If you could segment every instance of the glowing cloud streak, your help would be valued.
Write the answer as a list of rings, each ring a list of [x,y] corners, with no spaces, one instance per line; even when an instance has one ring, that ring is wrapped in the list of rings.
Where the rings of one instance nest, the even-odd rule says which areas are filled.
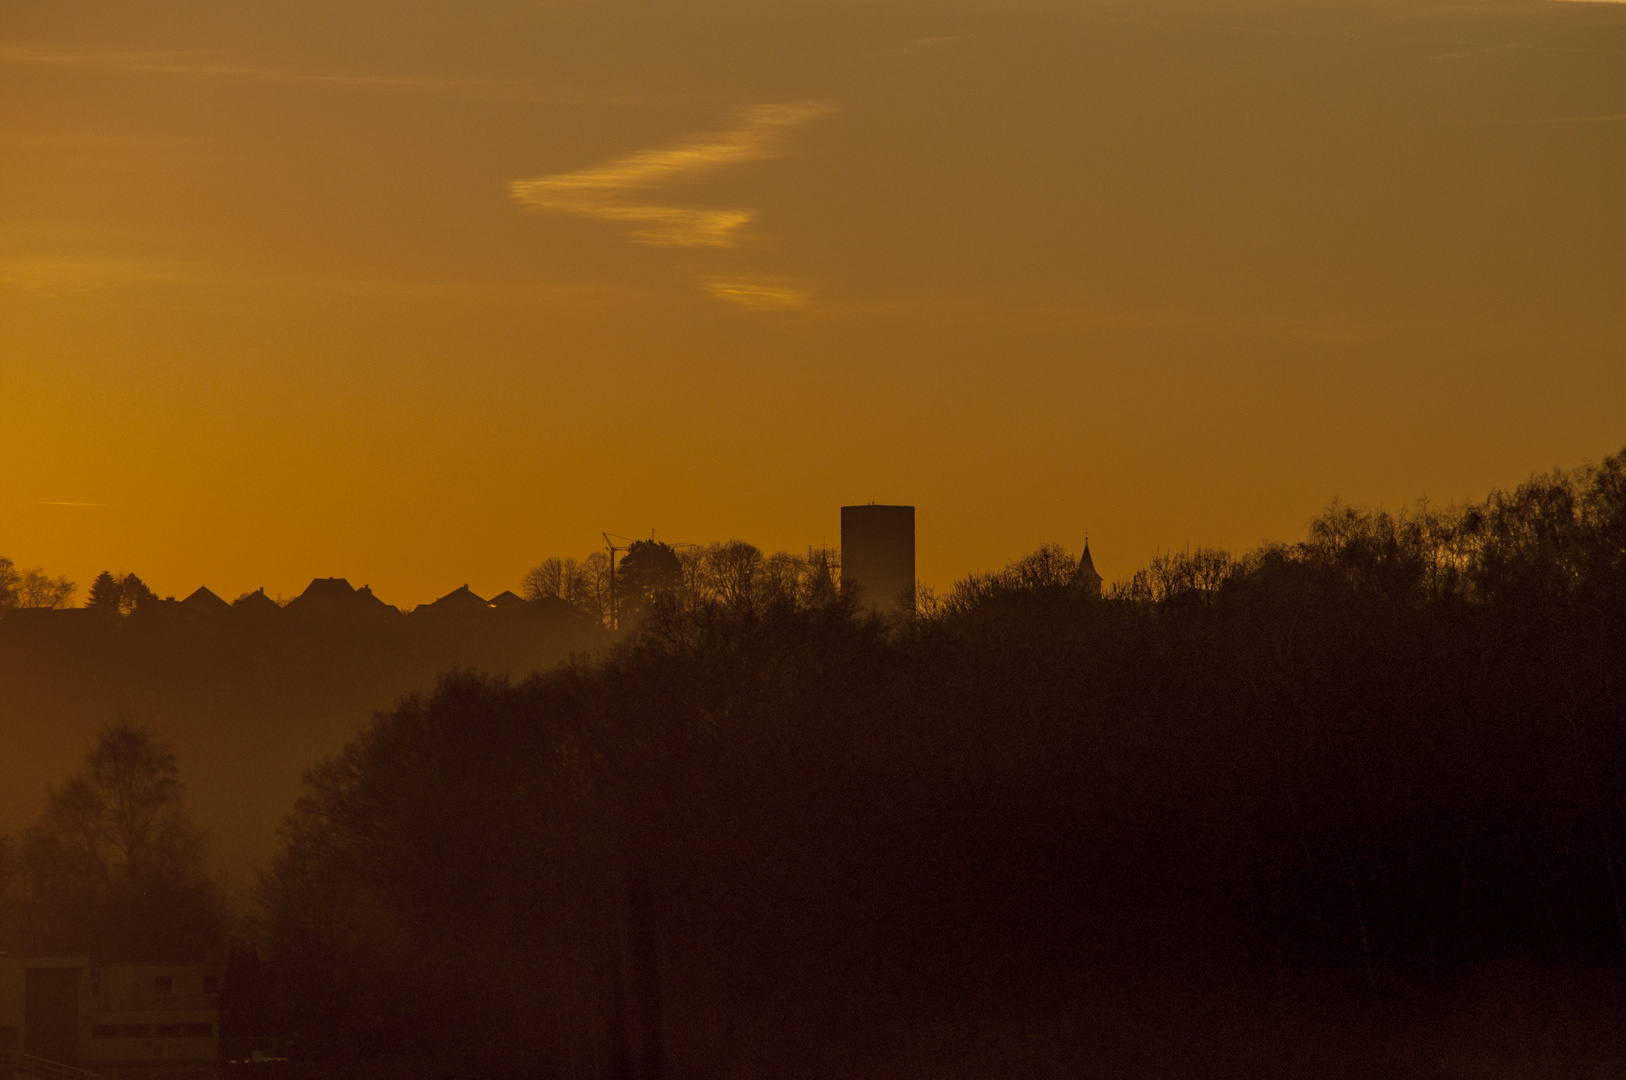
[[[729,282],[711,282],[706,285],[707,292],[717,299],[758,310],[796,310],[806,308],[812,300],[806,292],[782,286]]]
[[[369,90],[426,92],[452,96],[507,99],[537,102],[624,104],[646,103],[650,99],[623,95],[607,95],[571,89],[550,89],[515,80],[468,79],[407,76],[336,74],[220,62],[219,57],[232,55],[218,50],[152,52],[58,48],[26,43],[0,42],[0,63],[67,66],[136,75],[184,77]]]
[[[783,155],[789,131],[831,109],[815,102],[762,105],[743,112],[741,125],[733,130],[696,136],[670,149],[640,151],[593,168],[511,182],[510,195],[526,209],[625,223],[634,226],[633,240],[657,246],[732,247],[738,231],[755,217],[755,209],[713,209],[665,205],[636,195],[677,181],[725,167]]]
[[[32,291],[66,291],[71,292],[150,285],[179,281],[189,276],[185,268],[174,264],[127,258],[46,258],[0,259],[0,286]]]

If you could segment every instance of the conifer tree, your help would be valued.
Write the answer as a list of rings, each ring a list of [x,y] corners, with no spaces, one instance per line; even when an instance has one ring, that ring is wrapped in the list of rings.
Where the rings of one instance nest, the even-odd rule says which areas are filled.
[[[119,614],[121,609],[122,589],[119,581],[109,571],[103,570],[94,580],[89,591],[86,607],[99,613],[113,615]]]
[[[133,613],[142,603],[155,598],[154,594],[136,574],[130,572],[119,582],[120,590],[119,608],[122,613],[127,615]]]

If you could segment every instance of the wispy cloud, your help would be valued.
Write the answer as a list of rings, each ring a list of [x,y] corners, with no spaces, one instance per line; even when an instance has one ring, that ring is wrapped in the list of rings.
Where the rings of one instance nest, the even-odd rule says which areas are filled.
[[[414,91],[466,97],[561,103],[639,103],[648,98],[544,87],[522,80],[448,78],[429,76],[327,73],[231,62],[229,53],[215,51],[151,52],[68,48],[30,43],[0,43],[0,62],[77,67],[121,73],[393,91]]]
[[[0,146],[29,150],[56,151],[89,151],[145,149],[163,149],[181,144],[181,139],[122,135],[96,134],[0,133]]]
[[[953,44],[958,41],[958,37],[951,35],[919,37],[904,40],[896,46],[871,54],[878,57],[917,55]]]
[[[1626,112],[1612,114],[1568,117],[1523,119],[1510,122],[1516,124],[1536,125],[1555,124],[1584,124],[1626,121]]]
[[[670,205],[652,200],[641,193],[733,165],[775,157],[785,154],[790,131],[831,109],[814,101],[755,106],[742,112],[740,125],[732,130],[694,136],[672,148],[636,152],[593,168],[511,182],[510,195],[526,209],[625,223],[634,227],[631,236],[635,241],[659,246],[734,247],[737,233],[755,217],[755,208],[717,209]]]
[[[798,310],[806,308],[811,303],[811,296],[806,292],[785,286],[750,283],[718,281],[707,283],[706,289],[714,298],[756,310]]]
[[[1437,55],[1430,59],[1437,60],[1445,60],[1471,58],[1506,51],[1517,50],[1527,48],[1523,43],[1506,43],[1491,45],[1474,49]]]
[[[40,292],[74,292],[144,285],[180,280],[189,276],[188,268],[173,263],[112,257],[82,258],[45,257],[37,258],[0,259],[0,285]]]

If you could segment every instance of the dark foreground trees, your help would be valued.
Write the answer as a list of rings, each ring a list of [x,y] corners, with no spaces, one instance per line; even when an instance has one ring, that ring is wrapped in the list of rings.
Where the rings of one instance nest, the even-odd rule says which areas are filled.
[[[204,834],[193,825],[185,809],[178,765],[173,751],[142,728],[121,721],[105,728],[79,770],[61,785],[48,788],[45,811],[17,845],[0,836],[0,933],[15,950],[33,954],[88,955],[99,961],[199,961],[224,946],[229,914],[222,889],[206,870]]]
[[[337,1056],[411,1051],[516,1071],[591,1076],[712,1075],[883,1055],[890,1041],[984,997],[1058,996],[1164,969],[1263,995],[1342,992],[1380,998],[1519,950],[1561,964],[1621,971],[1626,954],[1626,454],[1596,469],[1539,478],[1474,508],[1399,516],[1334,507],[1296,546],[1163,558],[1103,599],[1077,585],[1076,565],[1054,548],[955,589],[930,617],[901,626],[863,620],[829,591],[757,591],[742,605],[720,593],[653,604],[640,635],[602,665],[569,667],[515,686],[465,673],[379,717],[340,758],[313,772],[262,888],[269,950],[309,1051]]]

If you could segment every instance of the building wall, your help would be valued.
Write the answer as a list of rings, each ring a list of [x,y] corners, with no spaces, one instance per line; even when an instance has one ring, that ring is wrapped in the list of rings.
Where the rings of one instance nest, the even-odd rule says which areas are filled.
[[[89,961],[82,957],[6,957],[0,957],[0,1050],[14,1050],[71,1065],[77,1064],[80,1019],[88,1003],[88,982],[81,976]]]
[[[884,613],[913,610],[915,580],[915,507],[869,504],[841,507],[841,578],[843,589],[858,585],[861,605],[867,610]]]
[[[0,1052],[20,1050],[24,1000],[24,969],[10,962],[9,958],[0,958]]]
[[[218,997],[221,970],[211,965],[123,964],[92,966],[83,958],[0,957],[0,1050],[18,1049],[25,1053],[94,1070],[116,1065],[211,1065],[219,1058]]]
[[[81,1034],[81,1060],[86,1066],[206,1064],[215,1062],[219,1054],[218,1005],[220,970],[214,966],[159,964],[115,964],[94,968],[92,975],[92,1006],[85,1017]]]

